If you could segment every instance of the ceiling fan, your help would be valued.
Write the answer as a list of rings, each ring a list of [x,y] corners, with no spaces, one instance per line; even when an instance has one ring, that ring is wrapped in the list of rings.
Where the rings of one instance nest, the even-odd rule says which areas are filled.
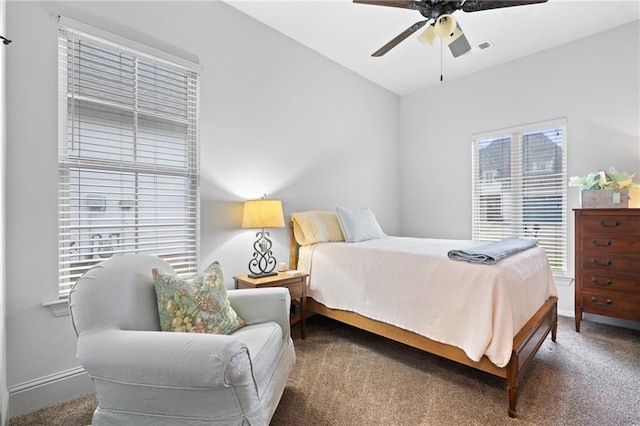
[[[460,9],[466,12],[475,12],[485,10],[508,7],[527,5],[547,2],[547,0],[417,0],[353,0],[354,3],[411,9],[417,10],[427,19],[415,23],[372,54],[375,57],[380,57],[428,23],[426,30],[417,38],[422,42],[431,45],[437,35],[441,37],[447,44],[453,56],[457,57],[470,51],[471,47],[452,13]]]

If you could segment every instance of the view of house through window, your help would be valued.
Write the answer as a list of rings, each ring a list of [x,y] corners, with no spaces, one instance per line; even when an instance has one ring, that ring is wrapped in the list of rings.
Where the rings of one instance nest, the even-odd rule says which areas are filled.
[[[66,295],[79,276],[103,259],[127,253],[145,253],[158,255],[168,261],[179,274],[197,273],[199,230],[198,107],[198,72],[65,27],[59,29],[59,97],[60,125],[59,148],[59,284],[61,296]]]
[[[552,270],[560,274],[566,273],[566,209],[566,132],[564,119],[550,122],[476,135],[472,138],[473,240],[494,241],[508,237],[535,238],[546,251]]]

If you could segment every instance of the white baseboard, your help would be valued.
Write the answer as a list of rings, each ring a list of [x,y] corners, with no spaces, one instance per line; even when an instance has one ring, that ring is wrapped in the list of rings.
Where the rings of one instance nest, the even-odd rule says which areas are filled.
[[[599,323],[604,324],[616,326],[640,331],[640,321],[635,321],[624,319],[610,317],[592,314],[584,313],[582,321],[590,321]]]
[[[571,310],[558,309],[557,312],[557,313],[559,316],[563,316],[573,318],[575,317],[575,311]]]
[[[63,371],[16,385],[9,388],[8,418],[30,413],[39,409],[75,398],[95,390],[93,383],[86,371],[81,367],[77,367],[69,370]]]

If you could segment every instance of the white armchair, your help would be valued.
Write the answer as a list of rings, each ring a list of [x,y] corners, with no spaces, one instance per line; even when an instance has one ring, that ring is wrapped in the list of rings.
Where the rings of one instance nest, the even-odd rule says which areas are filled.
[[[160,331],[157,302],[151,270],[155,267],[171,273],[172,267],[158,257],[145,255],[126,255],[105,260],[80,278],[70,294],[71,317],[77,334],[77,357],[94,382],[98,398],[98,406],[93,415],[93,425],[268,425],[282,395],[289,374],[295,362],[295,354],[289,328],[290,293],[284,288],[229,290],[228,297],[232,307],[247,325],[230,335],[202,334]]]

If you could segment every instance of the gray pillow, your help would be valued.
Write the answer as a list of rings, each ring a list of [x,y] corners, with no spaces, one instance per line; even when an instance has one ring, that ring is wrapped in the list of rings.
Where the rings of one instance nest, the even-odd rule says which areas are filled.
[[[346,242],[357,242],[382,238],[386,236],[378,223],[373,211],[367,207],[362,207],[355,209],[350,209],[340,206],[336,206],[337,217]]]

